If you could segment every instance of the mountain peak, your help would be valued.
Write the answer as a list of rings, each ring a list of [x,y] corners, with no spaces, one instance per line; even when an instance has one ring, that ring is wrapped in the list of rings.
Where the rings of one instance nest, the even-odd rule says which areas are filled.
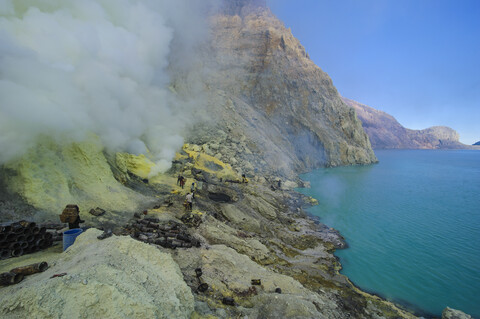
[[[374,149],[463,149],[471,147],[459,142],[459,135],[454,129],[444,126],[435,126],[421,130],[414,130],[405,128],[392,116],[386,113],[352,100],[342,97],[343,101],[348,105],[354,108],[358,117],[362,123],[362,125],[369,137],[371,144]]]
[[[248,14],[253,11],[260,9],[266,9],[267,7],[266,0],[223,0],[221,7],[221,13],[228,15],[233,15],[244,16]]]

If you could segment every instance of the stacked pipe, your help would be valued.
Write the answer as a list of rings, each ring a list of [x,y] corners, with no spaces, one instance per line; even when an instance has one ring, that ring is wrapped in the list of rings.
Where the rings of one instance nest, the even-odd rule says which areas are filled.
[[[17,257],[26,254],[31,253],[50,247],[53,242],[53,235],[49,232],[47,232],[45,227],[38,227],[34,222],[22,221],[0,225],[0,259],[4,259],[12,257]]]
[[[53,223],[44,223],[39,225],[40,228],[45,228],[47,232],[52,234],[52,240],[55,241],[63,241],[63,231],[66,229],[65,224]]]
[[[183,248],[200,247],[200,242],[189,234],[185,225],[171,221],[167,223],[161,224],[157,218],[153,218],[146,217],[146,218],[137,220],[126,228],[129,232],[133,233],[132,237],[140,241],[153,244],[159,245],[165,248],[172,248],[170,249]]]

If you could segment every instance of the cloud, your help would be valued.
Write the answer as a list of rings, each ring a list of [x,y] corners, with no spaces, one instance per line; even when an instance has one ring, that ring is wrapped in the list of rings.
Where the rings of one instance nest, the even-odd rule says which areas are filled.
[[[128,151],[134,153],[144,153],[148,148],[158,163],[163,163],[161,170],[167,169],[175,150],[183,143],[182,132],[189,120],[192,107],[201,107],[184,96],[180,98],[169,88],[171,76],[177,69],[184,72],[193,65],[196,58],[194,48],[204,40],[207,34],[207,25],[204,18],[211,1],[167,0],[84,0],[80,1],[42,0],[2,0],[0,7],[0,125],[0,164],[16,159],[36,143],[40,136],[48,136],[60,143],[82,140],[91,133],[97,134],[107,148],[114,151]]]

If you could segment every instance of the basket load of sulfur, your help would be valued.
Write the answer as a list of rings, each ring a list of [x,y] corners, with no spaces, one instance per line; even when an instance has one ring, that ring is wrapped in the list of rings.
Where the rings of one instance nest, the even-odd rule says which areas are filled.
[[[26,254],[35,252],[49,247],[53,244],[54,238],[53,234],[44,227],[35,225],[36,223],[23,220],[22,221],[0,224],[0,259],[4,259],[12,257],[17,257]]]
[[[152,218],[146,217],[143,219],[138,219],[126,226],[125,229],[128,233],[132,234],[132,237],[140,241],[158,245],[167,248],[175,249],[178,248],[183,248],[200,247],[200,243],[199,240],[190,235],[186,226],[183,224],[177,222],[171,221],[161,223],[157,218]]]

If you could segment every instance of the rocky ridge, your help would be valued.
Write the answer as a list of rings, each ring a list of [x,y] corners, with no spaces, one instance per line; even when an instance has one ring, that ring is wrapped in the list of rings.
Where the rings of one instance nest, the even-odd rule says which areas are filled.
[[[0,265],[1,272],[20,264],[45,260],[54,266],[48,272],[32,276],[18,286],[3,288],[7,293],[1,295],[0,313],[7,319],[33,313],[39,317],[64,316],[69,307],[80,308],[90,304],[89,313],[79,311],[78,319],[101,314],[105,316],[130,316],[132,312],[159,318],[172,317],[161,313],[167,313],[184,318],[234,318],[238,317],[261,318],[281,317],[286,318],[385,318],[397,317],[412,318],[410,314],[377,297],[361,293],[344,277],[338,273],[340,266],[332,253],[335,248],[344,247],[344,242],[338,232],[306,217],[302,207],[314,201],[295,192],[289,186],[273,184],[263,179],[243,183],[230,166],[204,153],[199,145],[186,145],[176,158],[176,170],[156,181],[152,181],[144,186],[157,190],[158,203],[126,224],[114,227],[115,235],[101,241],[96,238],[101,232],[97,230],[89,230],[65,252],[38,253],[4,261]],[[185,224],[189,238],[195,238],[201,245],[174,249],[135,241],[127,236],[130,223],[146,218],[158,220],[161,225],[171,223],[183,224],[188,214],[198,215],[199,224]],[[185,212],[183,200],[188,191],[175,184],[176,174],[182,174],[197,185],[193,212]],[[133,309],[124,302],[132,292],[144,306]],[[88,216],[88,226],[103,227],[100,217]],[[200,281],[195,269],[202,269],[201,281],[209,285],[207,290],[199,290]],[[114,296],[111,304],[105,305],[100,301],[105,294]],[[36,300],[38,289],[55,292]],[[133,272],[137,275],[126,281],[122,272]],[[68,274],[60,279],[50,278],[52,274],[64,272]],[[168,295],[169,305],[156,305]],[[167,263],[172,266],[172,273],[165,271]],[[182,274],[182,279],[177,274],[175,263]],[[162,276],[167,276],[172,283],[167,284]],[[183,288],[185,284],[189,286],[190,294]],[[260,283],[253,285],[251,281],[259,279]],[[168,194],[158,191],[168,188]],[[190,293],[195,300],[193,308]]]
[[[352,109],[342,102],[330,78],[310,61],[304,49],[285,27],[259,1],[237,1],[213,18],[212,40],[202,51],[203,66],[209,76],[204,80],[209,106],[208,111],[197,115],[202,119],[188,134],[185,145],[178,153],[169,172],[149,178],[151,164],[145,156],[111,154],[79,145],[71,152],[53,149],[51,162],[55,163],[59,153],[66,158],[79,158],[90,174],[83,174],[83,168],[70,167],[67,179],[58,169],[57,179],[62,181],[62,189],[68,189],[68,200],[78,201],[86,226],[102,228],[113,227],[115,235],[102,241],[96,239],[100,231],[88,230],[67,252],[49,251],[2,261],[0,269],[7,272],[14,265],[45,259],[53,264],[51,272],[30,276],[21,286],[2,288],[0,313],[7,317],[25,317],[32,312],[41,317],[62,317],[72,304],[78,310],[88,302],[92,305],[91,313],[79,311],[75,313],[80,319],[100,314],[104,317],[131,316],[134,310],[141,316],[164,318],[177,315],[186,318],[389,318],[414,318],[412,314],[387,301],[360,291],[338,272],[341,266],[332,252],[346,245],[338,232],[308,217],[303,209],[316,201],[293,191],[296,186],[308,186],[297,178],[298,173],[315,167],[371,163],[376,161],[368,139]],[[159,223],[177,223],[188,229],[188,238],[195,238],[201,247],[167,248],[156,244],[133,241],[141,237],[128,231],[138,219],[130,219],[135,211],[142,221],[147,217],[159,219]],[[39,177],[38,166],[26,161],[3,170],[4,181],[25,181],[32,170]],[[18,211],[22,199],[1,199],[11,213],[8,218],[23,216]],[[192,181],[196,186],[193,212],[186,212],[183,203]],[[96,196],[109,197],[97,199],[88,192],[98,190],[94,180],[107,181],[115,196],[100,191]],[[59,218],[55,209],[39,215],[24,197],[31,218]],[[177,75],[171,86],[180,96],[189,89],[182,75]],[[103,216],[93,216],[86,213],[100,200],[107,206]],[[134,297],[145,309],[127,309],[130,290],[140,294]],[[174,182],[180,173],[187,178],[187,189],[181,188]],[[125,279],[122,267],[140,273],[135,278]],[[209,288],[201,292],[196,268],[202,270],[201,279]],[[63,271],[72,273],[58,280],[47,276]],[[43,286],[57,293],[43,297],[38,291]],[[48,188],[49,184],[31,184],[25,190]],[[192,214],[201,223],[193,225],[186,222]],[[102,305],[104,294],[114,302],[106,307]],[[164,296],[170,296],[168,305],[158,304]],[[250,182],[242,183],[241,173],[246,173]],[[89,177],[85,188],[78,176]],[[60,204],[50,195],[52,208]],[[45,158],[44,151],[31,158]],[[43,309],[53,303],[55,309]],[[111,276],[117,269],[121,276]],[[260,280],[260,284],[253,284],[251,280]],[[94,170],[89,165],[103,168]],[[43,198],[40,192],[34,198]]]
[[[330,166],[374,163],[376,159],[367,136],[353,110],[342,101],[329,76],[311,61],[303,47],[287,28],[264,6],[252,6],[249,1],[237,1],[238,5],[245,4],[241,9],[231,9],[211,17],[212,30],[210,43],[201,50],[208,104],[207,112],[202,116],[209,119],[198,124],[189,134],[188,141],[200,145],[207,144],[213,155],[220,147],[227,156],[224,160],[238,163],[243,173],[267,172],[292,178],[300,172],[323,166]],[[186,94],[180,77],[173,82],[178,94]],[[231,145],[231,139],[240,140],[238,150]]]
[[[412,130],[404,127],[392,116],[386,113],[346,98],[342,98],[346,103],[355,109],[356,113],[369,137],[373,148],[376,149],[469,149],[473,147],[459,142],[459,134],[454,130],[448,127],[442,126],[431,127],[423,130]]]

